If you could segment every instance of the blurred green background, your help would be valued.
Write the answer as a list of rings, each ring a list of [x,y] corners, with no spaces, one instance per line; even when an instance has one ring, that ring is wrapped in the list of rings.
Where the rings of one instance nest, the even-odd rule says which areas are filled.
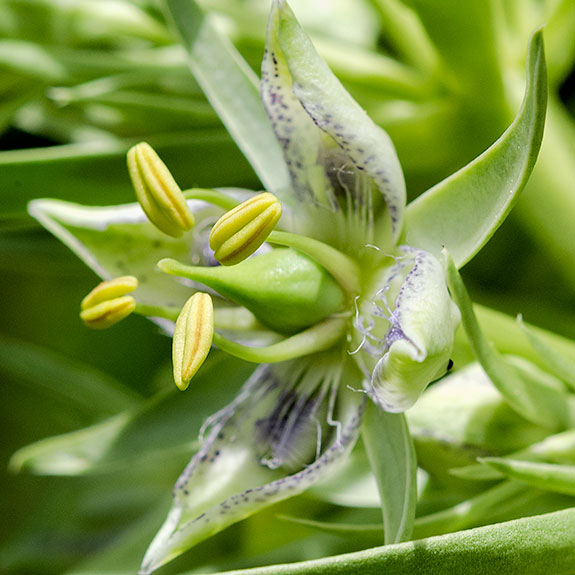
[[[96,276],[26,214],[26,202],[37,197],[57,197],[89,204],[114,204],[133,200],[123,154],[130,145],[144,138],[155,146],[183,187],[233,186],[260,189],[257,179],[188,72],[185,55],[170,27],[161,0],[0,0],[0,337],[0,517],[0,571],[14,574],[91,572],[90,555],[118,547],[118,555],[107,552],[99,572],[110,572],[141,554],[165,512],[171,484],[187,457],[185,450],[167,464],[150,465],[78,477],[38,477],[7,472],[10,455],[30,442],[97,423],[128,408],[137,408],[157,394],[167,402],[173,393],[169,372],[170,342],[148,321],[134,316],[105,333],[86,330],[78,319],[79,302],[97,281]],[[463,273],[475,300],[513,315],[521,311],[527,321],[571,338],[575,338],[575,6],[572,1],[500,0],[470,2],[415,0],[341,0],[313,3],[293,0],[293,8],[321,52],[356,99],[392,136],[404,169],[411,199],[469,161],[500,136],[517,110],[523,89],[525,54],[530,33],[544,22],[550,83],[550,102],[544,143],[534,175],[511,217]],[[262,55],[268,2],[259,0],[204,0],[201,4],[257,72]],[[246,550],[241,525],[199,547],[198,561],[222,552],[230,558]],[[316,536],[298,556],[345,550],[348,546],[327,536]],[[271,539],[247,553],[275,560],[290,557],[290,547],[264,555],[278,544]],[[303,527],[282,525],[285,541],[302,537]],[[270,515],[250,520],[250,528],[263,531],[267,521],[279,521]],[[243,366],[229,388],[237,387],[248,368]],[[321,516],[323,504],[290,502],[289,506],[316,505]],[[168,444],[178,430],[167,430],[163,440]]]

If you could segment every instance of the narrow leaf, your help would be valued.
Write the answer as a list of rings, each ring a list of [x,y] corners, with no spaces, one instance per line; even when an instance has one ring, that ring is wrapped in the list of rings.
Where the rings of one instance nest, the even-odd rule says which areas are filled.
[[[575,390],[575,356],[566,354],[566,351],[561,349],[540,337],[532,328],[524,323],[520,316],[518,322],[520,328],[524,332],[533,348],[544,362],[550,371],[567,383],[571,388]]]
[[[220,575],[338,575],[379,575],[383,574],[404,575],[441,575],[455,573],[470,575],[500,574],[515,575],[572,575],[575,562],[575,508],[552,513],[426,539],[309,561],[221,573]]]
[[[289,178],[280,146],[275,137],[259,96],[258,81],[254,74],[232,45],[216,31],[194,0],[168,0],[166,3],[182,38],[189,55],[189,64],[193,74],[230,133],[253,167],[267,191],[277,192],[289,187]]]
[[[481,89],[481,101],[498,99],[502,96],[503,90],[500,71],[500,60],[496,35],[498,30],[494,25],[495,15],[491,5],[481,0],[467,0],[463,2],[455,2],[451,0],[411,0],[407,3],[413,8],[438,54],[442,62],[441,71],[450,81],[459,84],[458,89],[470,93]],[[473,97],[477,102],[477,91]]]
[[[410,539],[413,527],[417,495],[417,465],[414,447],[404,415],[384,412],[370,402],[366,410],[362,431],[364,442],[370,463],[377,480],[381,498],[385,539],[386,544],[398,543]]]
[[[536,160],[543,133],[547,94],[546,75],[542,31],[538,30],[533,36],[530,44],[527,65],[527,84],[523,104],[514,121],[504,134],[485,152],[468,165],[430,189],[408,206],[403,241],[409,245],[424,248],[439,257],[442,247],[446,247],[450,252],[458,268],[462,266],[474,256],[490,238],[505,219],[526,183]]]
[[[469,295],[452,259],[448,256],[447,273],[447,281],[452,296],[461,311],[462,323],[475,356],[491,380],[513,409],[530,421],[547,428],[556,431],[567,426],[573,416],[573,396],[529,379],[523,378],[517,370],[503,358],[491,343],[483,334],[475,316]]]
[[[571,495],[575,495],[575,465],[563,465],[526,461],[514,460],[503,458],[487,457],[479,460],[499,471],[508,477],[522,481],[532,486],[545,490]]]
[[[0,374],[12,377],[20,383],[46,390],[51,394],[74,404],[94,418],[112,415],[137,404],[140,399],[138,395],[115,380],[110,375],[100,372],[95,368],[63,356],[51,350],[20,340],[3,335],[0,339]]]
[[[8,151],[0,153],[0,203],[2,207],[0,222],[26,219],[27,225],[32,223],[26,212],[27,202],[38,197],[50,197],[88,204],[111,205],[135,200],[135,196],[127,175],[126,156],[130,143],[100,142],[65,145],[45,148]],[[169,166],[181,187],[202,186],[252,186],[254,179],[253,173],[227,134],[221,130],[194,131],[190,134],[169,134],[165,136],[154,136],[149,141]],[[226,157],[226,163],[210,161],[216,157]]]
[[[575,430],[571,429],[562,433],[549,436],[540,442],[533,444],[526,448],[515,452],[507,456],[506,459],[536,462],[575,464]],[[479,463],[470,465],[451,469],[450,473],[455,476],[472,480],[488,480],[499,479],[506,475],[494,467]]]
[[[47,438],[23,448],[12,457],[11,465],[15,471],[22,470],[41,475],[82,475],[129,467],[140,461],[148,461],[153,457],[183,453],[188,457],[197,439],[202,422],[223,404],[229,401],[252,369],[252,365],[240,362],[234,358],[224,357],[215,354],[215,358],[205,365],[186,394],[181,394],[170,387],[169,392],[163,392],[147,401],[136,409],[129,410],[98,424],[66,434]],[[213,386],[214,378],[225,380],[226,385]]]

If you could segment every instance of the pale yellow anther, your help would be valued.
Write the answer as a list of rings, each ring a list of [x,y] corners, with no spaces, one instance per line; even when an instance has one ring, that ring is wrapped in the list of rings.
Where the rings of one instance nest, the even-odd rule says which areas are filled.
[[[262,245],[274,228],[282,214],[282,207],[280,201],[272,194],[266,192],[253,197],[227,212],[215,223],[210,235],[210,246],[217,261],[224,265],[234,265],[244,260],[252,254]]]
[[[81,311],[80,316],[85,325],[94,329],[105,329],[119,322],[132,313],[136,307],[136,300],[131,296],[126,295],[109,300],[103,301]]]
[[[173,372],[176,385],[182,391],[187,388],[192,378],[204,362],[210,350],[214,332],[214,311],[211,297],[207,293],[196,292],[185,304],[177,320],[173,337]]]
[[[181,190],[166,166],[149,144],[142,142],[131,148],[128,153],[127,158],[128,169],[138,200],[151,223],[167,235],[174,237],[180,237],[182,233],[192,228],[194,224],[194,217],[186,202]]]
[[[102,282],[91,291],[81,302],[81,309],[84,310],[93,307],[102,302],[123,296],[134,291],[138,286],[138,281],[136,277],[132,276],[123,276]]]

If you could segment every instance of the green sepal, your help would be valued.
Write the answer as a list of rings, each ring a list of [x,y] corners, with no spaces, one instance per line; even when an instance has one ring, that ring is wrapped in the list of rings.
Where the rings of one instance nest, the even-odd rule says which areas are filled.
[[[164,272],[201,282],[225,297],[245,307],[252,312],[261,323],[276,331],[288,334],[295,333],[320,321],[341,310],[345,302],[345,294],[330,274],[311,259],[293,250],[280,248],[247,260],[235,266],[229,267],[197,267],[187,266],[170,259],[160,261],[158,267]]]
[[[466,166],[424,193],[410,204],[406,212],[404,233],[400,242],[416,247],[421,247],[439,257],[443,246],[449,250],[458,268],[473,258],[503,222],[516,202],[530,175],[536,160],[543,134],[547,96],[546,72],[542,29],[532,35],[527,62],[527,83],[523,104],[513,122],[501,137],[486,151]]]

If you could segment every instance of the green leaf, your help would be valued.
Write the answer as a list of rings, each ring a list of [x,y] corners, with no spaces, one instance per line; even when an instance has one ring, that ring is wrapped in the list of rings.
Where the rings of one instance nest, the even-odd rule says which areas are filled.
[[[496,469],[508,477],[522,481],[532,486],[545,490],[571,495],[575,495],[575,465],[564,465],[536,462],[515,460],[504,458],[487,457],[479,459],[480,461]]]
[[[573,404],[574,396],[557,390],[531,378],[522,377],[521,373],[503,358],[491,343],[483,334],[475,316],[469,296],[452,258],[448,256],[447,271],[447,281],[453,299],[459,307],[462,318],[462,323],[475,356],[491,380],[513,409],[530,421],[554,431],[559,431],[572,423],[574,405]]]
[[[479,364],[473,363],[448,375],[430,387],[415,405],[406,413],[417,451],[418,463],[436,479],[447,485],[454,483],[453,477],[455,469],[474,463],[479,456],[488,454],[500,455],[525,448],[531,444],[540,441],[548,434],[546,430],[527,421],[512,409],[491,382]],[[475,488],[471,486],[456,484],[464,489]]]
[[[412,533],[417,497],[417,465],[414,447],[404,414],[386,413],[370,402],[367,406],[362,429],[362,435],[370,463],[378,483],[382,506],[384,531],[386,544],[398,543],[409,539]]]
[[[477,93],[481,94],[482,103],[501,98],[503,91],[500,70],[500,62],[496,34],[497,30],[494,24],[494,12],[490,4],[480,0],[467,0],[463,2],[455,2],[451,0],[410,0],[406,3],[413,7],[440,57],[442,65],[441,71],[447,83],[456,84],[456,90],[475,95],[473,99],[477,102]]]
[[[446,535],[310,561],[220,573],[220,575],[336,575],[380,575],[384,574],[403,575],[445,575],[455,573],[470,575],[498,574],[513,575],[568,575],[574,574],[575,554],[575,508]]]
[[[546,462],[568,464],[575,464],[575,430],[569,430],[565,432],[547,437],[542,441],[531,445],[524,449],[518,451],[507,456],[506,459],[515,460],[523,460],[539,462]],[[474,480],[487,480],[500,479],[506,475],[492,467],[479,463],[467,466],[455,468],[450,470],[451,474],[462,478]]]
[[[542,30],[533,35],[529,48],[527,67],[528,79],[523,104],[514,121],[502,136],[485,152],[465,167],[427,191],[408,206],[403,239],[404,243],[428,250],[438,257],[443,246],[448,249],[459,268],[472,258],[490,238],[505,219],[526,183],[536,160],[543,133],[547,92]]]
[[[5,376],[9,376],[22,384],[47,390],[50,394],[67,400],[95,418],[109,416],[137,404],[141,400],[139,396],[109,376],[92,367],[33,344],[3,335],[0,338],[0,372]]]
[[[13,456],[11,464],[14,469],[45,475],[77,475],[94,473],[129,467],[140,462],[149,462],[153,458],[177,455],[183,453],[186,459],[197,441],[200,428],[205,419],[232,398],[254,366],[216,354],[203,367],[186,393],[182,394],[175,391],[162,392],[136,409],[127,411],[96,425],[66,434],[45,439],[23,448]],[[225,380],[225,385],[213,385],[214,379]]]
[[[528,358],[531,362],[553,373],[547,364],[550,360],[545,361],[540,353],[533,354],[533,349],[516,319],[495,310],[475,304],[474,309],[485,335],[497,348],[501,353],[512,354]],[[529,324],[525,324],[529,331],[547,348],[551,348],[563,357],[575,357],[575,341],[569,339]],[[468,345],[464,338],[456,336],[458,346]],[[463,336],[464,331],[460,330],[459,335]],[[561,374],[555,374],[561,378]]]
[[[550,371],[567,383],[575,391],[575,360],[573,356],[550,342],[544,339],[529,326],[525,324],[520,316],[518,319],[519,326],[526,336],[533,348],[544,362]]]
[[[505,481],[477,495],[445,509],[416,518],[414,525],[413,539],[420,539],[479,526],[536,514],[542,509],[546,512],[555,511],[571,503],[568,498],[529,487],[519,481]],[[373,545],[380,541],[383,534],[381,524],[365,523],[346,523],[310,520],[298,517],[283,516],[279,518],[308,526],[313,529],[344,536],[361,538],[364,546]]]
[[[260,99],[257,78],[232,45],[216,31],[194,0],[167,0],[166,4],[181,35],[189,56],[189,63],[193,74],[230,133],[253,167],[267,191],[277,192],[289,187],[289,178],[280,146],[275,137]]]
[[[0,153],[0,202],[2,206],[0,224],[25,219],[27,224],[33,223],[26,211],[27,202],[39,197],[48,197],[101,205],[113,205],[134,200],[135,196],[129,181],[125,160],[130,143],[95,142],[87,144],[75,144],[36,149],[9,151]],[[181,187],[222,185],[251,186],[255,181],[249,167],[229,137],[220,130],[196,131],[190,134],[170,134],[149,138],[149,142],[158,152],[170,168]],[[216,157],[226,157],[226,163],[212,161]]]

